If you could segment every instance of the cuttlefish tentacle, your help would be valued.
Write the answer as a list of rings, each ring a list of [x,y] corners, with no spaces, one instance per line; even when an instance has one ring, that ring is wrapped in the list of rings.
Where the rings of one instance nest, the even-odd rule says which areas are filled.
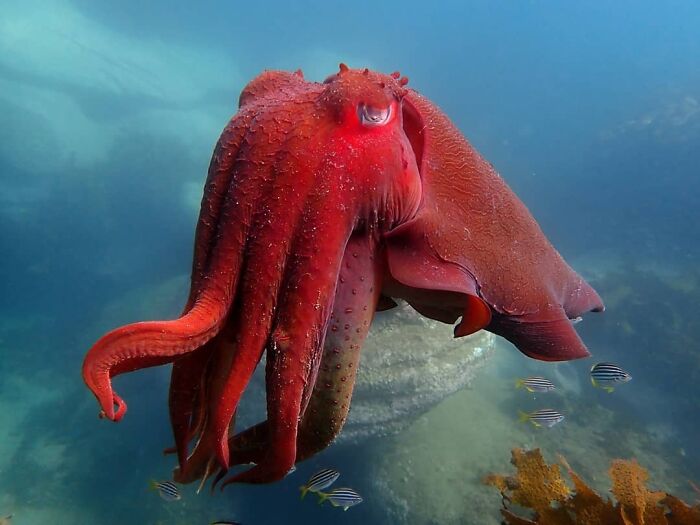
[[[202,237],[209,239],[207,243],[199,242],[196,248],[194,279],[185,313],[177,320],[134,323],[113,330],[98,340],[88,352],[83,363],[83,379],[99,401],[104,417],[114,421],[120,420],[126,411],[126,404],[112,389],[111,378],[125,372],[172,362],[206,344],[219,332],[228,314],[236,290],[245,244],[250,228],[252,210],[257,208],[261,174],[254,169],[245,170],[238,167],[227,183],[226,198],[216,205],[212,197],[212,209],[206,208],[203,224],[208,224],[208,215],[218,213],[219,219],[213,232]],[[212,188],[205,197],[218,194],[224,181],[213,176]],[[224,158],[237,153],[225,148]],[[216,275],[217,279],[205,279],[205,275]],[[205,233],[213,227],[203,226]],[[247,126],[249,135],[253,126]],[[246,163],[245,157],[237,162]],[[212,171],[218,173],[216,166]]]
[[[296,462],[302,461],[328,446],[340,432],[347,417],[360,356],[360,350],[368,332],[381,289],[380,268],[369,238],[362,234],[354,234],[346,247],[339,275],[334,304],[325,338],[323,354],[314,387],[300,424],[297,437]],[[268,445],[268,425],[266,420],[230,438],[231,465],[258,463]],[[232,482],[228,479],[222,486]]]
[[[228,434],[229,424],[244,390],[269,340],[280,291],[285,279],[289,279],[288,258],[302,222],[308,194],[316,181],[315,172],[302,169],[299,158],[291,154],[277,155],[269,164],[276,178],[265,200],[267,204],[253,219],[256,236],[249,241],[245,256],[245,277],[241,283],[232,321],[235,335],[235,348],[232,352],[218,353],[212,365],[213,373],[210,378],[208,417],[197,446],[184,467],[175,472],[176,480],[187,483],[201,475],[213,454],[224,469],[228,466]],[[294,142],[304,142],[303,147],[312,148],[311,142],[318,142],[324,139],[323,133],[302,133],[287,138],[281,147],[286,151],[294,151],[302,146]]]

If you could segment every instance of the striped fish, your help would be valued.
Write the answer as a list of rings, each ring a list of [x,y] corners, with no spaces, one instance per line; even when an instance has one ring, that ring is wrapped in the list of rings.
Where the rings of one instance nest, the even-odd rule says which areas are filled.
[[[625,383],[631,380],[632,376],[627,372],[623,370],[616,364],[607,362],[602,362],[592,366],[590,373],[593,386],[602,388],[609,393],[614,390],[612,384]]]
[[[178,488],[174,482],[168,481],[158,481],[152,480],[150,487],[153,490],[157,490],[161,498],[166,501],[170,502],[180,500],[181,496]]]
[[[534,376],[523,379],[518,379],[516,382],[516,388],[523,388],[532,393],[536,392],[539,393],[546,393],[555,390],[555,385],[549,380],[543,377]]]
[[[313,475],[306,484],[300,487],[301,495],[302,500],[308,492],[319,492],[333,484],[337,480],[341,473],[333,469],[322,469]]]
[[[334,507],[342,507],[345,512],[349,508],[362,502],[363,498],[353,489],[349,488],[339,488],[327,493],[319,492],[319,504],[321,504],[328,499]]]
[[[530,421],[534,426],[539,427],[543,426],[550,428],[560,422],[564,419],[564,415],[552,409],[547,408],[543,409],[540,409],[529,414],[520,411],[520,422]]]

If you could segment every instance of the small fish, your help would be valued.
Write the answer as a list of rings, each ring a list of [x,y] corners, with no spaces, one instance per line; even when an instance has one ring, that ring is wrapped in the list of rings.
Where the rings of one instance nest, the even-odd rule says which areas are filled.
[[[549,392],[555,390],[555,385],[549,380],[543,377],[535,376],[524,379],[518,379],[516,382],[516,388],[520,388],[524,387],[528,391],[532,393],[536,392],[540,393],[544,393]]]
[[[161,498],[166,501],[170,502],[180,500],[181,496],[178,488],[174,482],[168,481],[163,481],[159,482],[152,479],[150,486],[151,490],[157,490]]]
[[[552,409],[544,408],[546,409],[540,409],[529,414],[522,412],[520,412],[519,422],[524,422],[529,420],[533,425],[538,427],[543,426],[550,428],[560,422],[564,419],[564,415]]]
[[[321,504],[328,499],[334,507],[343,507],[343,511],[347,511],[347,509],[362,502],[363,498],[353,489],[349,488],[339,488],[327,493],[318,491],[319,497],[319,504]]]
[[[308,492],[319,492],[333,484],[337,480],[341,473],[333,469],[322,469],[313,475],[306,484],[300,487],[301,493],[301,499],[303,499]]]
[[[618,383],[625,383],[631,380],[632,376],[627,372],[623,370],[616,364],[606,362],[602,362],[592,366],[590,373],[593,386],[602,388],[609,393],[615,389],[611,385]]]

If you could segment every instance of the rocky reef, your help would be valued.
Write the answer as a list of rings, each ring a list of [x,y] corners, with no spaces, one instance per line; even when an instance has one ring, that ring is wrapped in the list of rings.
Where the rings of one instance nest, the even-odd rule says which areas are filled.
[[[405,304],[393,310],[377,314],[363,350],[350,414],[340,440],[354,440],[373,435],[385,435],[395,433],[407,427],[421,415],[450,395],[468,386],[494,349],[495,335],[483,331],[461,339],[452,338],[452,327],[423,317]]]
[[[363,347],[349,417],[338,439],[341,443],[356,443],[369,437],[391,435],[403,430],[445,398],[469,385],[494,349],[495,336],[485,331],[464,338],[454,339],[451,326],[422,317],[406,304],[402,304],[397,308],[377,314]],[[242,427],[256,423],[265,411],[264,367],[261,363],[251,381],[250,392],[246,392],[246,399],[239,409],[237,422]]]

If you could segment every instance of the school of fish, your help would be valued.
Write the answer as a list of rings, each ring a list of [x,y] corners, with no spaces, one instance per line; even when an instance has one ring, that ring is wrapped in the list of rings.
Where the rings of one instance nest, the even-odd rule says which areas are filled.
[[[601,388],[609,393],[614,390],[614,385],[626,383],[632,379],[631,375],[616,364],[608,362],[601,362],[592,366],[590,373],[591,384],[595,387]],[[543,427],[550,428],[564,420],[565,416],[553,408],[542,408],[529,413],[519,411],[519,422],[531,422],[535,427]],[[530,377],[517,379],[515,385],[517,389],[522,388],[531,393],[546,393],[554,391],[556,387],[549,379],[539,376]]]

